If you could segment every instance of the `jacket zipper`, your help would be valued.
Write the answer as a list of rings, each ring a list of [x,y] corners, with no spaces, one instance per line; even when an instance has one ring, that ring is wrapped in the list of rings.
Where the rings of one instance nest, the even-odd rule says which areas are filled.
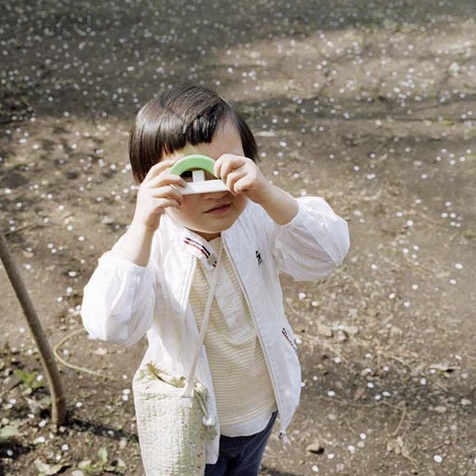
[[[264,346],[260,328],[247,294],[240,275],[237,271],[237,269],[226,243],[222,236],[223,243],[231,264],[236,275],[245,299],[249,310],[254,322],[256,327],[257,333],[266,363],[275,396],[279,414],[281,407],[282,409],[281,399],[279,394],[277,390],[277,386],[275,380],[269,361],[269,358]],[[286,431],[280,431],[280,438],[286,438]]]

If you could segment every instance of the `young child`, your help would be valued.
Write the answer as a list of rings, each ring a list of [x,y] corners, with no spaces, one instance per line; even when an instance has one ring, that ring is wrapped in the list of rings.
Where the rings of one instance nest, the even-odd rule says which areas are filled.
[[[263,453],[277,414],[280,421],[280,431],[284,434],[298,405],[301,385],[301,374],[292,330],[285,316],[279,273],[286,273],[298,280],[316,280],[327,275],[342,262],[349,246],[348,226],[321,197],[295,198],[267,180],[257,165],[257,145],[248,125],[231,105],[214,92],[204,87],[185,86],[170,90],[145,105],[138,113],[130,135],[130,159],[134,178],[140,183],[135,211],[130,227],[111,250],[103,255],[84,292],[82,315],[84,325],[92,337],[128,345],[134,344],[147,333],[149,345],[143,363],[154,361],[159,366],[185,376],[190,368],[212,275],[220,272],[205,339],[206,356],[199,361],[196,378],[208,388],[207,406],[220,435],[207,444],[205,476],[252,476],[258,474]],[[214,174],[226,183],[228,191],[183,196],[179,191],[187,184],[182,177],[168,173],[177,160],[192,153],[204,154],[216,160]],[[219,265],[213,266],[221,246],[222,251]]]

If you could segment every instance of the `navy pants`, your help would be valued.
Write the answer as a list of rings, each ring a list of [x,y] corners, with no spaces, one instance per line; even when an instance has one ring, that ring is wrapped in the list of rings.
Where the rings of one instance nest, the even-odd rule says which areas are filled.
[[[218,461],[212,465],[206,465],[205,476],[258,476],[264,451],[278,413],[274,412],[266,428],[259,433],[253,435],[241,437],[232,437],[220,436],[220,448]]]

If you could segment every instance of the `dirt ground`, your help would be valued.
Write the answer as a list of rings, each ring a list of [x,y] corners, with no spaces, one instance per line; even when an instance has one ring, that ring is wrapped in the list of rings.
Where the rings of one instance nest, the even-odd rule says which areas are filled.
[[[129,349],[89,339],[81,329],[79,313],[82,291],[100,255],[116,241],[131,219],[136,191],[127,158],[128,131],[138,107],[170,85],[188,82],[210,85],[236,104],[255,130],[262,157],[262,167],[271,180],[296,195],[321,195],[350,223],[352,247],[343,267],[319,283],[296,283],[283,276],[288,314],[297,335],[303,369],[302,403],[289,431],[291,444],[283,448],[274,433],[264,459],[263,476],[346,475],[476,476],[476,356],[474,335],[476,220],[476,5],[474,0],[294,0],[193,0],[36,0],[3,0],[0,24],[0,197],[2,225],[50,340],[66,363],[100,373],[103,377],[61,366],[68,402],[68,423],[54,432],[49,417],[49,404],[35,345],[5,273],[0,269],[0,475],[142,475],[129,382],[146,346],[143,342]]]

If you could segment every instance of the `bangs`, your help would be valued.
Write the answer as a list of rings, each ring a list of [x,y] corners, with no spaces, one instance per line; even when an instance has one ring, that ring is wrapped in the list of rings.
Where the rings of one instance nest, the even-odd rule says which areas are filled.
[[[230,113],[221,104],[217,104],[207,110],[197,114],[192,114],[192,120],[186,113],[181,117],[175,114],[169,114],[164,117],[157,131],[157,144],[162,151],[162,155],[168,155],[189,145],[195,146],[201,143],[211,143],[219,127],[222,127],[230,118]]]

